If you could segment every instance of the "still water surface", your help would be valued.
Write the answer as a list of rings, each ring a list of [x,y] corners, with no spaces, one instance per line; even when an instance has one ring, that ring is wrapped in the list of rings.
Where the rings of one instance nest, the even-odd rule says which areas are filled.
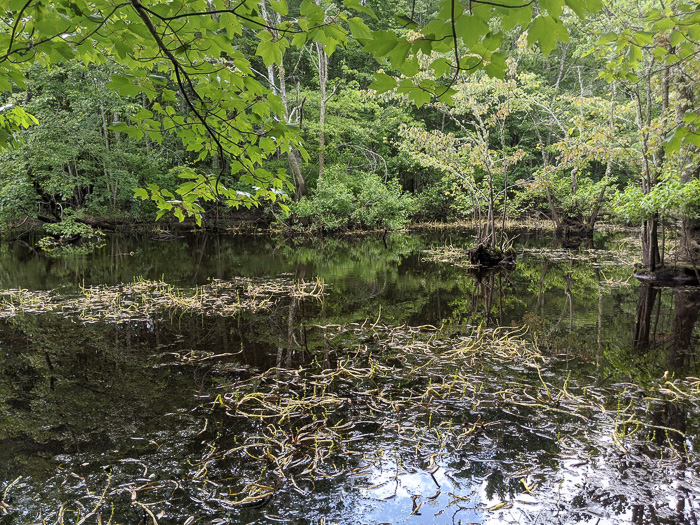
[[[470,245],[468,233],[397,234],[349,239],[303,239],[195,234],[164,240],[143,236],[111,236],[106,246],[88,255],[49,259],[20,244],[0,244],[0,289],[25,289],[42,299],[3,304],[0,337],[0,523],[134,523],[697,523],[700,493],[698,443],[697,318],[700,296],[697,290],[643,288],[633,279],[634,241],[618,237],[596,238],[595,250],[557,251],[546,235],[520,233],[516,268],[476,276],[459,265],[459,249]],[[136,298],[124,296],[124,284],[145,280],[166,283],[186,295],[225,289],[226,282],[247,283],[224,297],[231,303],[257,285],[257,306],[224,313],[220,306],[201,310],[151,308],[136,316]],[[93,287],[93,294],[114,295],[125,315],[109,318],[68,305]],[[496,327],[517,327],[519,333],[512,335]],[[314,283],[325,286],[323,296],[313,292]],[[304,294],[293,284],[310,283]]]

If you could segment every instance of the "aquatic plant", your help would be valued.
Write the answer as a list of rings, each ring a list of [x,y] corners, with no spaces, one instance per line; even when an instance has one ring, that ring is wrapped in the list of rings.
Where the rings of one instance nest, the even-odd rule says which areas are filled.
[[[299,298],[322,298],[325,292],[325,283],[319,279],[309,282],[286,279],[259,279],[237,278],[229,281],[212,279],[208,284],[191,289],[179,288],[164,282],[138,279],[130,283],[113,286],[99,286],[81,287],[79,295],[63,295],[43,290],[33,291],[22,289],[0,290],[0,318],[11,318],[22,313],[39,313],[56,312],[77,318],[84,322],[106,321],[119,323],[148,320],[165,313],[174,315],[186,312],[229,316],[244,310],[253,311],[266,309],[277,303],[281,297],[288,296]]]

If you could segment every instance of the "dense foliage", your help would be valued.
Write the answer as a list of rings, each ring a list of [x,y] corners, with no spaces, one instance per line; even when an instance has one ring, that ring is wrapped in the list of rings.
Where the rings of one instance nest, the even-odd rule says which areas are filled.
[[[292,215],[295,222],[322,231],[334,231],[352,229],[399,229],[405,226],[413,210],[414,199],[402,192],[400,186],[396,180],[383,181],[377,174],[331,170],[319,182],[312,197],[303,197],[291,207]]]
[[[644,263],[651,268],[661,261],[656,223],[679,223],[683,232],[695,231],[698,178],[697,85],[700,16],[692,5],[644,0],[618,0],[605,5],[596,0],[543,0],[537,3],[443,2],[259,1],[124,2],[55,0],[45,3],[14,0],[4,8],[0,33],[0,140],[7,148],[0,158],[0,215],[5,229],[32,218],[47,222],[61,221],[70,209],[76,218],[150,218],[155,213],[212,224],[226,214],[220,205],[256,207],[289,217],[290,225],[326,231],[360,228],[400,228],[409,220],[478,219],[480,241],[490,246],[504,241],[498,225],[525,215],[548,216],[560,228],[590,233],[601,214],[644,223]],[[687,255],[693,255],[693,240],[683,243]]]

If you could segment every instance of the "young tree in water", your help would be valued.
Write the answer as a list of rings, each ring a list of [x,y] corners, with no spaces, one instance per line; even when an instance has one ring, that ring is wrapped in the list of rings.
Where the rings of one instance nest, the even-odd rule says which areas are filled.
[[[477,221],[477,242],[487,248],[503,248],[506,241],[503,229],[507,214],[509,193],[513,187],[513,181],[508,173],[525,157],[525,151],[508,138],[508,127],[512,121],[524,119],[529,108],[529,97],[526,92],[534,87],[535,75],[517,75],[514,69],[502,80],[479,74],[461,79],[454,84],[453,104],[436,103],[433,107],[446,116],[454,132],[440,129],[429,130],[415,126],[401,128],[402,148],[422,165],[437,169],[468,193],[468,200]]]
[[[617,103],[613,92],[609,98],[587,94],[555,94],[551,89],[543,88],[532,96],[532,128],[537,137],[537,148],[540,158],[540,167],[534,172],[534,181],[527,186],[528,191],[518,194],[518,201],[526,208],[544,202],[561,240],[571,242],[591,237],[602,208],[609,205],[615,190],[615,173],[632,169],[636,162],[624,121],[630,116],[630,108]]]

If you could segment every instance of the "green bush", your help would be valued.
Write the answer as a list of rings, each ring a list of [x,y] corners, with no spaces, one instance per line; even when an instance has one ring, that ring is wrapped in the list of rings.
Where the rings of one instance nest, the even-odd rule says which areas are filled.
[[[298,229],[333,232],[356,229],[373,229],[377,228],[400,229],[407,223],[414,207],[415,201],[411,196],[403,192],[398,182],[393,179],[385,183],[378,175],[364,172],[347,173],[342,166],[333,166],[328,169],[324,178],[318,183],[317,187],[309,197],[305,197],[292,205],[289,221]]]
[[[467,194],[448,180],[442,179],[425,187],[420,193],[416,194],[416,211],[415,215],[419,221],[434,221],[441,222],[464,219],[470,215],[473,211],[473,203]]]
[[[44,252],[56,255],[63,255],[79,253],[87,253],[104,245],[104,233],[100,230],[94,229],[89,225],[83,223],[77,222],[71,213],[67,213],[59,223],[44,224],[44,229],[49,235],[42,238],[38,241],[38,245]],[[78,238],[81,242],[78,250],[72,245]]]

